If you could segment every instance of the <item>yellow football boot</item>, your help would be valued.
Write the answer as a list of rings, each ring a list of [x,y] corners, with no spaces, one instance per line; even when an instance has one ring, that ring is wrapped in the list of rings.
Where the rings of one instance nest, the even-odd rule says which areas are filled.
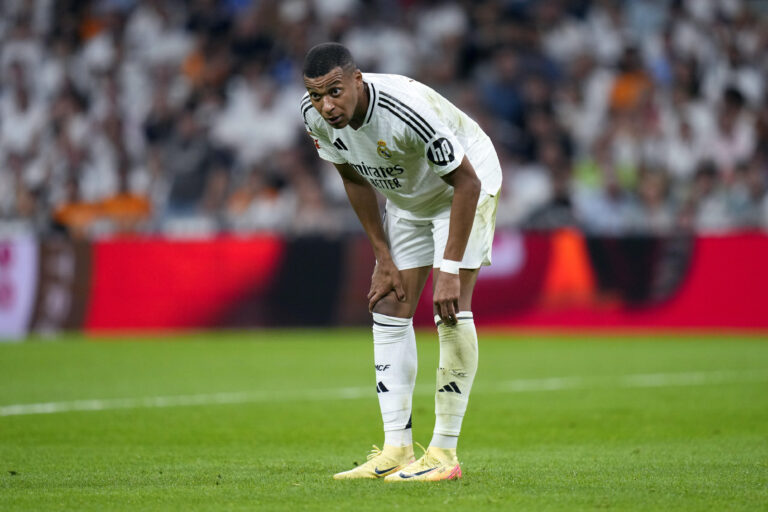
[[[333,478],[338,480],[345,479],[374,479],[386,477],[406,466],[414,461],[414,456],[413,445],[402,447],[398,447],[386,445],[381,450],[375,444],[367,457],[368,461],[350,470],[334,474]]]
[[[457,479],[462,477],[461,467],[457,458],[455,449],[445,449],[434,447],[429,447],[422,457],[409,465],[399,470],[394,472],[385,478],[385,482],[428,481],[436,481]]]

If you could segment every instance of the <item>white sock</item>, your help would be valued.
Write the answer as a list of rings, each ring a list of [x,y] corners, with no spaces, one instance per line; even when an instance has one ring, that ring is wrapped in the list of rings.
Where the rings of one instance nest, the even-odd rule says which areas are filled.
[[[404,428],[406,429],[385,431],[384,445],[399,447],[409,446],[413,444],[412,432],[412,428]]]
[[[453,326],[446,326],[437,315],[435,319],[437,325],[440,345],[439,367],[437,371],[437,389],[435,397],[436,419],[433,441],[434,445],[443,448],[455,448],[478,364],[478,350],[476,330],[471,312],[458,312],[457,317],[457,324]]]
[[[429,445],[445,449],[456,449],[457,447],[458,436],[449,436],[436,433],[433,433],[433,436]]]
[[[373,312],[373,333],[376,376],[376,386],[385,434],[384,444],[395,446],[406,446],[412,444],[411,415],[412,397],[417,371],[417,357],[415,337],[411,318],[397,318]]]

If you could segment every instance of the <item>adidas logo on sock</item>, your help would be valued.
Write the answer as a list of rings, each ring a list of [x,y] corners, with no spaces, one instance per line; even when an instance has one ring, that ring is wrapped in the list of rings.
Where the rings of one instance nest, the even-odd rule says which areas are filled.
[[[454,392],[460,394],[462,393],[456,383],[453,381],[448,384],[447,384],[437,391],[442,392]]]
[[[389,391],[386,387],[383,382],[379,381],[376,388],[378,394],[379,393],[387,392]]]

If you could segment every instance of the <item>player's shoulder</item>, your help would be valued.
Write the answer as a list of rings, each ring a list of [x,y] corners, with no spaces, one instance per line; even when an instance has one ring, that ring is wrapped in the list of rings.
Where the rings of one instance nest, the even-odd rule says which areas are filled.
[[[305,92],[302,97],[300,101],[300,109],[303,116],[307,116],[306,115],[308,111],[312,110],[312,105],[310,97],[308,92]]]
[[[405,130],[409,129],[416,133],[425,143],[435,136],[436,132],[430,119],[433,114],[428,101],[422,90],[425,86],[417,81],[406,76],[386,74],[366,73],[363,78],[372,85],[372,94],[375,99],[375,105],[381,115],[387,117],[391,120],[393,127],[399,127]]]
[[[321,120],[321,116],[313,106],[309,97],[309,93],[304,93],[301,99],[300,103],[300,107],[301,115],[305,124],[312,126],[316,125],[317,121]]]
[[[407,76],[392,74],[368,73],[364,73],[364,80],[372,84],[376,88],[387,96],[397,98],[403,101],[414,103],[419,103],[423,98],[424,89],[428,89],[425,85]]]

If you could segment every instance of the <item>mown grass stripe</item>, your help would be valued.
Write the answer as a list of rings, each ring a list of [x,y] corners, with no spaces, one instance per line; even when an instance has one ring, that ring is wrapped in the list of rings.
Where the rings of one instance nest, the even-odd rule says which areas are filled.
[[[368,398],[371,394],[369,387],[347,387],[315,390],[259,391],[227,392],[204,394],[80,400],[5,405],[0,407],[0,416],[12,416],[63,413],[69,412],[212,405],[289,401],[314,401]],[[480,386],[474,388],[476,393],[502,392],[507,393],[540,392],[612,387],[629,388],[645,388],[708,385],[732,382],[759,382],[768,381],[768,371],[724,371],[640,374],[600,377],[556,377],[533,379],[520,379],[497,383],[493,388]],[[434,393],[434,388],[427,386],[417,386],[415,393],[424,394]]]

